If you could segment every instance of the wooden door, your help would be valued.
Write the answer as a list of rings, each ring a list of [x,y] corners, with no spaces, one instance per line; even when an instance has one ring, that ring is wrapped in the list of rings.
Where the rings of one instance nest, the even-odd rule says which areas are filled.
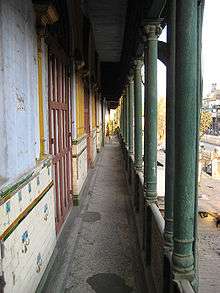
[[[56,231],[59,232],[71,206],[72,184],[72,148],[71,105],[70,95],[71,91],[71,85],[70,78],[68,75],[68,68],[65,61],[59,58],[54,53],[50,53],[49,56],[48,68],[49,76],[48,80],[49,98],[49,151],[53,158],[53,166],[56,197],[55,195],[56,213]]]

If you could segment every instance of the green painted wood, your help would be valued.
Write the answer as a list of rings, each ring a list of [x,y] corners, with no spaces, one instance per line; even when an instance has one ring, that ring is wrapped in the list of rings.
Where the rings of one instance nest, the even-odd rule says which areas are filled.
[[[197,0],[179,0],[176,9],[176,38],[175,93],[175,161],[174,205],[174,229],[173,233],[174,238],[173,261],[173,270],[175,278],[187,278],[191,280],[194,278],[194,257],[193,253],[194,237],[195,214],[196,171],[196,162],[197,158],[196,154],[197,144],[197,62]]]
[[[143,61],[139,59],[140,60],[136,60],[135,64],[134,75],[134,148],[135,168],[138,170],[142,170],[142,161],[143,163],[142,156],[142,87],[141,74],[141,70],[143,63]]]

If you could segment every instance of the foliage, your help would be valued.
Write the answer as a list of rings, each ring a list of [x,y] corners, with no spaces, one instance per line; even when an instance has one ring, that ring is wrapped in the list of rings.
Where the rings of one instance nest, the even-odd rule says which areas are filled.
[[[165,140],[165,135],[166,117],[166,102],[165,98],[161,97],[158,101],[158,111],[157,126],[157,130],[158,144],[163,144]]]
[[[211,125],[212,123],[212,116],[210,112],[206,111],[201,111],[200,116],[200,139],[203,136]]]
[[[158,112],[157,125],[158,123],[157,130],[158,144],[160,144],[164,143],[165,139],[166,119],[166,102],[165,98],[160,97],[158,101]],[[211,125],[212,123],[212,116],[210,112],[206,111],[201,111],[200,118],[200,138],[204,135]]]

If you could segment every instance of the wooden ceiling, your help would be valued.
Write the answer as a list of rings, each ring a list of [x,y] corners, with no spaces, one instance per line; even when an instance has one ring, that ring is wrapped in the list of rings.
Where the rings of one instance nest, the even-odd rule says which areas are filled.
[[[125,24],[127,5],[127,0],[98,0],[88,0],[88,13],[92,24],[95,37],[97,51],[98,51],[101,62],[118,62],[120,61],[123,42]]]
[[[96,48],[98,52],[101,63],[102,89],[102,95],[111,103],[113,107],[117,106],[117,102],[122,93],[124,87],[127,82],[127,78],[129,73],[132,69],[135,58],[143,53],[142,25],[148,19],[159,18],[164,11],[166,0],[110,0],[87,0],[87,8],[89,17],[92,24],[96,43]]]

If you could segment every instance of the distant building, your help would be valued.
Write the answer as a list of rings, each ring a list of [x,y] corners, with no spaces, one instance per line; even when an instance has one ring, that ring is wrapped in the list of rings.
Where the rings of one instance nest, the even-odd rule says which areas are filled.
[[[217,83],[213,83],[211,87],[211,91],[208,95],[203,98],[202,107],[204,110],[209,111],[212,113],[213,122],[212,123],[212,130],[214,133],[218,133],[220,130],[220,89],[217,88]]]

